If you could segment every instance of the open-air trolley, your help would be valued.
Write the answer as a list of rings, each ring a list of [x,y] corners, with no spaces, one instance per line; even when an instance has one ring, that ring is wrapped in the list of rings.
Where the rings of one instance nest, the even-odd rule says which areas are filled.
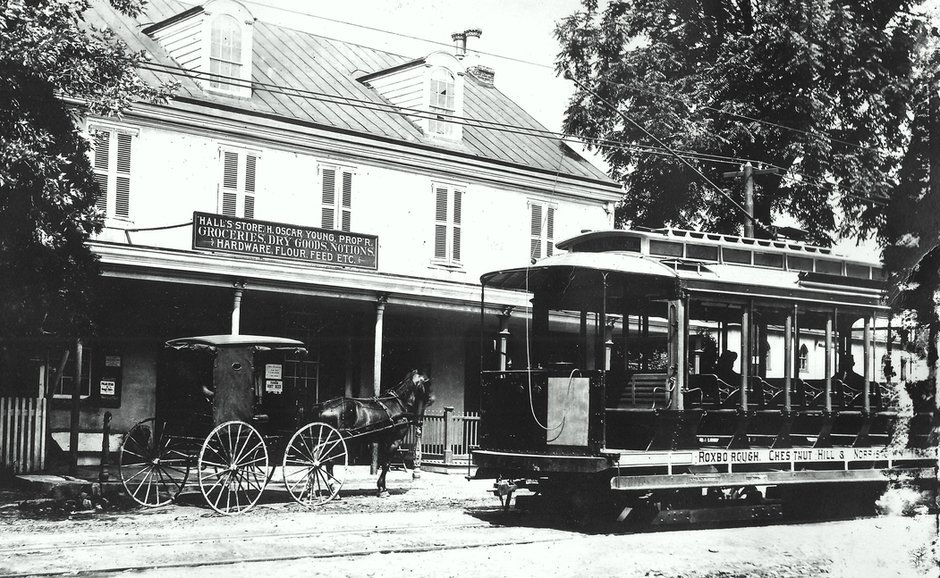
[[[913,416],[900,416],[892,380],[890,311],[883,303],[882,275],[878,265],[841,257],[827,249],[797,243],[663,229],[587,232],[557,245],[567,251],[518,268],[495,271],[482,275],[484,343],[491,343],[496,355],[481,373],[480,448],[473,453],[479,477],[499,478],[498,491],[504,495],[522,487],[578,502],[596,496],[681,503],[683,496],[762,499],[832,486],[876,484],[899,474],[932,479],[936,453],[928,441],[937,424],[933,390],[913,394]],[[527,292],[515,310],[486,305],[488,301],[512,302],[514,292]],[[900,418],[910,427],[894,431]]]

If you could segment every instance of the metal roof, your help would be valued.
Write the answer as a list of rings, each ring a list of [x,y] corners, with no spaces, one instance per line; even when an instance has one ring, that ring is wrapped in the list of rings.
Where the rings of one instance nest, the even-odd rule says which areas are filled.
[[[656,259],[633,253],[609,252],[605,253],[564,253],[545,258],[530,266],[491,272],[481,276],[481,281],[484,285],[509,289],[533,290],[539,285],[544,274],[551,270],[581,270],[644,276],[672,281],[678,278],[679,274],[671,268],[661,263]]]
[[[278,92],[256,86],[248,100],[209,93],[192,79],[174,74],[141,69],[140,76],[145,82],[176,81],[180,83],[178,98],[243,109],[248,112],[278,117],[435,148],[448,153],[463,154],[593,181],[618,189],[619,185],[560,140],[464,125],[462,142],[443,144],[426,137],[420,129],[403,115],[387,111],[390,102],[356,79],[413,61],[415,57],[407,57],[258,20],[254,25],[252,81],[291,89]],[[137,19],[118,14],[107,2],[95,2],[85,16],[91,24],[110,28],[134,51],[146,51],[157,65],[178,66],[162,46],[141,31],[145,28],[169,19],[194,7],[175,0],[150,0]],[[464,115],[469,118],[514,125],[541,131],[548,130],[500,91],[465,74]],[[387,110],[371,110],[360,105],[325,102],[321,95],[328,95],[335,100],[354,99],[382,105]]]

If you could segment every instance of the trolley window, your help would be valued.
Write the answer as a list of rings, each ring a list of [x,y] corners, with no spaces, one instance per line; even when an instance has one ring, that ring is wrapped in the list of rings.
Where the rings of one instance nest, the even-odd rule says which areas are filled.
[[[783,255],[774,253],[762,253],[754,252],[754,265],[758,266],[775,268],[779,269],[783,267]]]
[[[870,269],[868,266],[848,263],[846,265],[846,275],[850,277],[858,278],[863,279],[870,279]]]
[[[813,271],[813,258],[790,255],[787,258],[788,267],[790,270],[801,271]]]
[[[718,260],[718,246],[707,245],[687,244],[686,247],[686,257],[693,259],[698,259],[716,261]]]
[[[839,261],[822,260],[816,259],[816,272],[835,275],[842,275],[842,263]],[[865,278],[867,278],[867,267],[865,267]]]
[[[650,240],[650,254],[658,256],[683,257],[683,244],[679,243],[655,240]]]
[[[751,264],[751,251],[747,250],[727,248],[722,248],[722,256],[724,261],[729,263],[746,264]]]

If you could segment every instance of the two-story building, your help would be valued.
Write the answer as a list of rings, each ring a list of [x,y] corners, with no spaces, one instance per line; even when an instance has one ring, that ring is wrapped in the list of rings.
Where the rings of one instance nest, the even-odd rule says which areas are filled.
[[[392,382],[413,367],[430,373],[438,403],[461,411],[477,409],[476,382],[483,343],[479,333],[480,273],[553,253],[554,242],[587,229],[609,228],[621,188],[496,88],[494,70],[476,63],[464,48],[480,31],[455,34],[456,50],[408,57],[257,20],[245,5],[232,0],[210,0],[199,6],[170,0],[151,0],[137,19],[119,15],[105,2],[94,2],[86,17],[93,24],[110,28],[131,48],[150,55],[139,75],[148,82],[179,82],[175,97],[165,104],[138,103],[121,118],[86,118],[107,226],[90,244],[102,263],[98,292],[102,304],[97,333],[83,341],[81,432],[100,432],[105,410],[113,414],[112,431],[119,434],[154,412],[156,385],[170,374],[163,365],[165,340],[181,336],[228,333],[280,335],[304,340],[311,355],[284,369],[318,401],[341,395],[371,395],[377,381]],[[67,439],[70,397],[76,374],[74,344],[50,342],[35,352],[31,375],[37,396],[49,398],[49,427],[54,437]],[[523,305],[518,295],[488,294],[486,306],[494,310]]]

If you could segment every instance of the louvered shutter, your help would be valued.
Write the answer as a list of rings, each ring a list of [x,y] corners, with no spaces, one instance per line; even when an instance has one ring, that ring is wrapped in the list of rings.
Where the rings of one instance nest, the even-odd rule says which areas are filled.
[[[238,163],[238,154],[230,151],[223,151],[222,213],[227,216],[237,216],[237,185]]]
[[[110,148],[110,132],[106,131],[96,131],[95,136],[94,166],[95,174],[95,179],[100,189],[100,193],[96,202],[96,206],[103,212],[107,213],[109,188],[108,186],[109,176]]]
[[[117,160],[116,165],[117,171],[115,189],[115,216],[125,218],[129,218],[130,188],[131,148],[132,136],[128,134],[118,133],[117,136],[118,145],[117,150]]]
[[[554,247],[553,239],[554,237],[554,223],[555,207],[547,207],[546,229],[545,240],[545,248],[546,256],[552,256]]]
[[[453,190],[453,235],[452,258],[455,261],[459,261],[461,257],[461,223],[462,201],[463,191],[457,190]]]
[[[245,184],[244,217],[248,219],[253,219],[255,210],[255,195],[256,173],[257,157],[253,155],[246,155]]]
[[[335,194],[335,169],[329,168],[322,168],[322,228],[329,229],[335,228],[335,203],[336,199]]]
[[[530,254],[530,258],[535,259],[541,258],[541,243],[542,221],[542,206],[537,204],[531,204],[531,231]]]
[[[342,176],[342,186],[341,229],[347,232],[351,230],[351,209],[352,187],[352,173],[347,171],[343,171]]]
[[[438,259],[447,259],[447,237],[448,189],[441,187],[435,187],[435,228],[434,251],[434,257]]]

